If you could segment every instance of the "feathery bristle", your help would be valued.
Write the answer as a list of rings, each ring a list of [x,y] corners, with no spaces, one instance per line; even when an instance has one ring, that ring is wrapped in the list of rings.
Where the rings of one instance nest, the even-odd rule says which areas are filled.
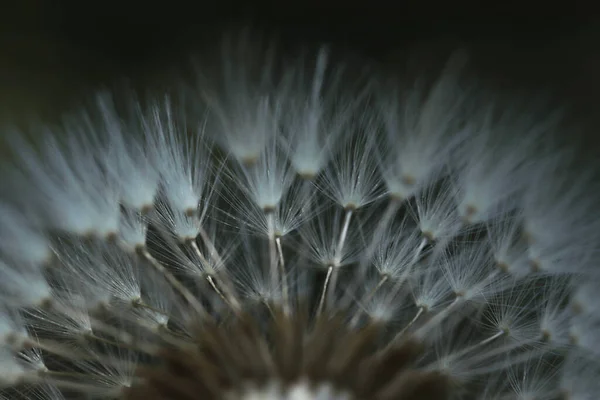
[[[275,46],[265,51],[245,37],[226,40],[218,75],[210,75],[199,65],[199,82],[186,82],[183,90],[143,99],[132,93],[98,93],[93,108],[74,112],[58,127],[42,127],[43,143],[32,145],[18,135],[10,142],[16,161],[7,166],[0,199],[0,398],[53,400],[91,398],[135,400],[181,399],[280,400],[461,400],[576,400],[597,398],[600,373],[600,298],[595,289],[599,282],[600,218],[597,176],[575,150],[558,147],[559,113],[490,93],[467,74],[465,54],[458,51],[429,85],[392,86],[382,72],[363,82],[333,63],[332,49],[317,50],[312,63],[301,57],[291,64],[279,62]]]

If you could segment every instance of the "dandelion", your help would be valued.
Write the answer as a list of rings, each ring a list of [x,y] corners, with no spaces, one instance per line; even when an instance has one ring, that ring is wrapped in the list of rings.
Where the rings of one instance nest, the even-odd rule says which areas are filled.
[[[99,93],[92,108],[71,113],[60,126],[42,127],[42,143],[36,147],[15,134],[10,142],[16,159],[6,166],[0,200],[0,398],[60,400],[72,398],[119,399],[337,400],[366,399],[576,400],[597,398],[600,373],[599,251],[600,225],[598,186],[589,166],[552,142],[559,126],[554,113],[504,106],[502,100],[469,82],[463,54],[457,54],[429,85],[406,85],[404,89],[368,83],[355,92],[340,84],[349,78],[324,47],[312,57],[279,67],[275,51],[253,51],[247,38],[237,44],[230,40],[224,47],[223,81],[202,89],[141,99],[132,94]]]

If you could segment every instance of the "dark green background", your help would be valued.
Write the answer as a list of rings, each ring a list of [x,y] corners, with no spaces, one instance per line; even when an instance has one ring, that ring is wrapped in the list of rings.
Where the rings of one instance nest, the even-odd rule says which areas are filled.
[[[458,43],[469,48],[476,66],[486,75],[504,84],[533,89],[550,89],[555,96],[578,104],[574,108],[582,119],[595,119],[600,89],[600,39],[597,20],[590,6],[578,1],[550,5],[545,2],[491,2],[363,1],[358,3],[322,1],[237,2],[225,1],[164,1],[155,3],[138,1],[80,1],[22,0],[0,7],[0,118],[4,121],[27,120],[32,112],[50,119],[73,103],[78,103],[89,88],[111,83],[123,75],[143,86],[159,86],[167,83],[170,69],[186,64],[190,53],[202,53],[203,49],[216,43],[224,30],[248,23],[278,35],[284,43],[294,44],[326,41],[387,64],[392,69],[416,48],[426,53],[453,47]]]

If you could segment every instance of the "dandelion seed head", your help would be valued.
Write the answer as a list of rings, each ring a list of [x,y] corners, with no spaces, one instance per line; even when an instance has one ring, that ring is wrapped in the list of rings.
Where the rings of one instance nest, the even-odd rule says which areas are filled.
[[[586,162],[554,144],[559,131],[557,112],[523,104],[517,106],[469,77],[464,55],[458,51],[432,79],[398,85],[379,71],[365,81],[351,77],[327,47],[283,62],[276,46],[258,46],[247,33],[224,40],[219,68],[197,63],[198,82],[186,82],[173,91],[142,100],[133,92],[98,93],[92,106],[71,112],[58,126],[41,127],[45,138],[34,146],[17,133],[10,142],[16,161],[6,168],[6,186],[0,190],[0,398],[54,400],[71,398],[142,399],[320,400],[409,399],[537,400],[596,399],[600,374],[600,298],[597,294],[600,235],[597,181]]]

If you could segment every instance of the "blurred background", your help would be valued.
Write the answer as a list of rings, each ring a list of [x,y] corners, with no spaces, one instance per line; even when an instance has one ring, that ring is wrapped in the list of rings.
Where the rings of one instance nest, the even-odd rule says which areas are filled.
[[[328,42],[393,69],[415,51],[437,53],[458,46],[468,47],[474,65],[485,75],[517,87],[548,90],[555,96],[577,104],[576,109],[581,118],[595,118],[600,92],[600,24],[584,1],[557,2],[556,6],[547,2],[483,2],[477,7],[475,2],[381,1],[364,1],[357,5],[341,1],[293,0],[276,2],[184,1],[177,0],[157,2],[113,1],[20,0],[0,6],[0,118],[2,122],[26,121],[33,115],[49,120],[81,101],[90,90],[126,78],[143,86],[164,85],[177,69],[189,62],[190,54],[199,54],[218,41],[223,32],[249,24],[276,36],[286,45]]]

